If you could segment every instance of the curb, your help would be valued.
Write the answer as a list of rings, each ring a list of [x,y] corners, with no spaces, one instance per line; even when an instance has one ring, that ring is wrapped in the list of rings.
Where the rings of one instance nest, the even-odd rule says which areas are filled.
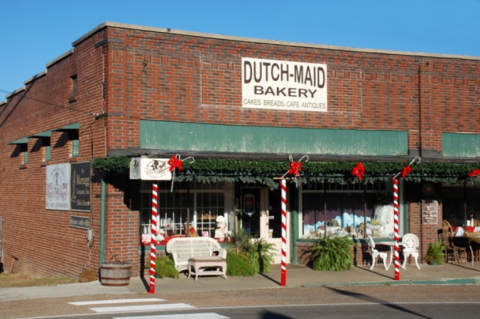
[[[394,285],[480,285],[480,277],[475,277],[471,278],[460,278],[454,279],[432,280],[413,280],[388,281],[370,282],[358,282],[342,283],[320,284],[298,285],[287,285],[287,288],[312,287],[328,287],[351,286],[376,286],[383,285],[387,286]]]

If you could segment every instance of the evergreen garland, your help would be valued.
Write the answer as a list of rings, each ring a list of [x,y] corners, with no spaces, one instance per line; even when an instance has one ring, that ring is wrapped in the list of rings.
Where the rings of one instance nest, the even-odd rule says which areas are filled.
[[[175,180],[179,182],[195,180],[206,183],[222,181],[240,181],[246,183],[259,183],[274,188],[278,187],[278,178],[290,170],[290,163],[286,161],[279,162],[262,160],[256,161],[221,159],[198,159],[193,162],[187,161],[183,162],[181,171],[177,170]],[[360,182],[351,172],[357,162],[343,161],[336,161],[332,162],[303,162],[297,182],[304,183],[308,181],[338,183],[344,184],[348,182],[357,183],[372,183],[376,181],[386,181],[401,172],[408,163],[402,162],[362,162],[365,168],[365,174]],[[412,166],[413,170],[404,180],[414,182],[426,181],[433,182],[457,182],[466,181],[470,183],[480,183],[480,178],[468,177],[469,173],[474,169],[480,168],[480,163],[465,163],[461,164],[437,162],[422,162]],[[126,156],[95,159],[92,165],[93,171],[102,171],[122,173],[129,171],[130,158]]]

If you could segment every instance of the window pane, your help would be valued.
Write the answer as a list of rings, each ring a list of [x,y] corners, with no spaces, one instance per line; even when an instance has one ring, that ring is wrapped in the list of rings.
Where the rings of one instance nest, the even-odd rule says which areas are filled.
[[[217,197],[218,201],[217,203],[217,207],[219,207],[223,208],[225,204],[224,195],[224,193],[217,193]]]
[[[210,194],[208,193],[204,193],[202,194],[203,200],[203,207],[210,207]]]
[[[217,207],[217,193],[211,193],[210,196],[210,206],[213,207]]]

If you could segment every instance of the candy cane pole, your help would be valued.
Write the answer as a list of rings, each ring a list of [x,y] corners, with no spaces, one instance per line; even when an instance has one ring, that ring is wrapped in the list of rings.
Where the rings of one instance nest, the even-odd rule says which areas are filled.
[[[286,232],[287,234],[286,227],[287,222],[286,219],[286,202],[287,204],[286,197],[286,183],[285,179],[281,179],[280,183],[281,187],[281,208],[282,216],[281,220],[282,226],[282,243],[281,250],[282,248],[281,265],[281,286],[286,286]]]
[[[157,227],[157,196],[158,186],[156,182],[152,182],[152,206],[151,229],[151,237],[150,260],[150,286],[149,293],[154,295],[155,291],[155,282],[156,266],[155,268],[156,262],[156,247],[157,241],[156,243]]]
[[[395,280],[398,281],[400,280],[400,267],[399,250],[399,246],[398,241],[399,243],[398,230],[399,221],[398,218],[399,214],[398,209],[399,205],[398,204],[398,181],[395,176],[393,179],[393,186],[394,208],[394,228],[395,250],[394,254],[395,258]]]

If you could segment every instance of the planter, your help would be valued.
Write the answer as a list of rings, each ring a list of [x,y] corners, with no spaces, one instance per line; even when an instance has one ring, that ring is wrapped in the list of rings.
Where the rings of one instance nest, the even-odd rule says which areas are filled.
[[[125,286],[129,285],[130,276],[131,272],[132,265],[127,263],[118,264],[111,263],[109,264],[102,264],[100,270],[100,276],[101,284],[107,286]]]
[[[431,265],[439,265],[437,261],[428,261],[428,264]]]

